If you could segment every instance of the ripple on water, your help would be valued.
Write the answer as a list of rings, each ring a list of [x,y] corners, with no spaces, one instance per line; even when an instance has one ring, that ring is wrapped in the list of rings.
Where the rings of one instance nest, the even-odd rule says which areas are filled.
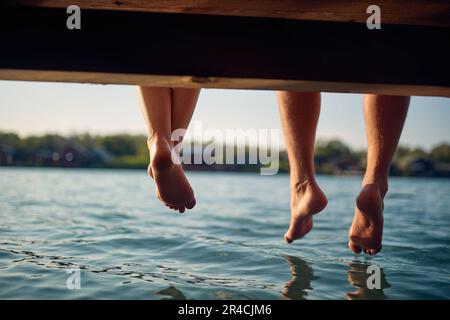
[[[281,239],[289,221],[289,193],[287,176],[264,177],[248,174],[188,173],[199,201],[195,209],[181,216],[166,209],[155,199],[145,171],[5,169],[0,169],[0,179],[4,192],[0,194],[0,289],[0,298],[85,299],[95,298],[108,299],[321,299],[449,299],[450,278],[449,227],[450,188],[447,180],[393,178],[386,204],[384,246],[382,253],[375,257],[354,256],[347,250],[347,231],[351,222],[354,206],[354,197],[359,189],[360,179],[351,177],[318,177],[329,198],[329,208],[315,218],[315,230],[304,239],[289,246]],[[374,264],[382,269],[382,289],[367,290],[367,267]],[[80,268],[82,290],[66,290],[67,269]]]

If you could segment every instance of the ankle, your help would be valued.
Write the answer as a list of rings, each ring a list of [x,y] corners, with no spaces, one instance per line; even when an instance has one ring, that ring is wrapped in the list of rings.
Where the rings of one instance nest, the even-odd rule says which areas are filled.
[[[150,151],[154,145],[158,143],[166,143],[169,145],[170,145],[170,141],[163,135],[159,133],[152,133],[154,134],[150,134],[147,138],[147,146]]]
[[[153,135],[146,140],[148,145],[150,156],[150,165],[152,169],[157,170],[166,170],[174,164],[172,153],[172,149],[168,141],[164,137],[157,135]]]
[[[291,186],[291,210],[294,212],[299,212],[305,215],[311,215],[316,214],[322,211],[327,205],[328,201],[325,195],[318,185],[315,179],[306,179],[299,181],[293,182]]]
[[[362,184],[363,187],[367,185],[373,185],[377,187],[383,199],[388,191],[388,181],[387,177],[364,177]]]
[[[291,184],[291,192],[299,194],[303,194],[306,193],[306,192],[309,187],[318,186],[317,183],[314,178],[301,178],[303,179],[299,179],[291,180],[290,186]]]

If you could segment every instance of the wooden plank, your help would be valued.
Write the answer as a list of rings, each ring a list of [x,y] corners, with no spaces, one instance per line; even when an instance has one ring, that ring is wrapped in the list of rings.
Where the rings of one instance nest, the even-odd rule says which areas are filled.
[[[448,28],[402,26],[386,26],[379,30],[368,30],[364,24],[355,24],[260,18],[147,13],[141,12],[84,10],[82,14],[82,30],[70,30],[66,28],[66,12],[59,9],[0,7],[0,36],[3,45],[0,51],[0,79],[156,85],[180,87],[195,87],[299,90],[308,91],[363,92],[388,94],[450,96],[449,63],[450,49]]]
[[[0,79],[18,81],[33,81],[75,83],[137,85],[164,87],[199,88],[234,89],[269,90],[284,90],[293,91],[316,92],[357,93],[374,93],[388,95],[440,96],[445,97],[450,97],[450,87],[445,87],[418,85],[385,84],[363,83],[337,82],[290,80],[264,79],[238,78],[208,77],[183,76],[169,75],[148,75],[136,74],[64,71],[34,70],[16,70],[0,69]]]
[[[122,10],[171,13],[208,14],[217,15],[263,17],[297,19],[323,21],[354,22],[364,23],[367,18],[366,10],[369,5],[376,4],[381,8],[382,16],[382,23],[391,24],[425,25],[438,26],[450,26],[450,1],[446,0],[379,0],[375,1],[369,0],[348,1],[336,0],[260,0],[256,1],[240,0],[122,0],[1,0],[5,3],[28,6],[64,8],[72,4],[76,4],[85,9]]]

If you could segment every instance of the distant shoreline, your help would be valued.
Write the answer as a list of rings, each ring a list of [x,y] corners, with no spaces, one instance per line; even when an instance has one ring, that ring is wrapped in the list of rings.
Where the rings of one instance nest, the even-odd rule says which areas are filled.
[[[80,167],[36,166],[17,165],[11,166],[4,166],[0,165],[0,170],[5,169],[31,169],[60,170],[75,171],[79,170],[88,171],[93,171],[97,170],[102,171],[124,171],[145,172],[147,168],[140,168],[132,167],[128,168],[124,167]],[[259,175],[259,170],[248,171],[228,170],[199,170],[185,169],[185,171],[190,172],[210,174],[218,173],[220,174],[224,173],[253,175],[255,174]],[[317,173],[318,176],[335,177],[358,177],[363,178],[363,172],[360,173],[340,174]],[[446,179],[450,178],[450,177],[446,176],[412,176],[390,175],[391,177],[404,178],[410,178],[427,179],[431,178],[442,179]],[[279,175],[288,176],[290,171],[280,171],[275,175]]]
[[[146,136],[140,135],[121,134],[102,136],[97,136],[86,134],[65,137],[53,134],[48,134],[37,136],[21,137],[14,133],[0,132],[0,167],[84,168],[125,169],[136,169],[145,170],[149,162]],[[439,177],[450,178],[450,143],[443,143],[433,147],[429,152],[416,148],[399,147],[395,155],[390,171],[391,176]],[[354,150],[340,140],[317,141],[315,151],[315,169],[318,174],[341,176],[361,176],[365,170],[366,150]],[[244,161],[245,164],[227,164],[206,164],[203,160],[197,164],[190,164],[184,163],[184,168],[189,171],[222,172],[260,172],[261,168],[265,167],[258,156],[255,162]],[[250,154],[259,155],[258,147],[243,146],[231,148],[233,160],[242,157],[249,160]],[[289,168],[288,158],[285,150],[277,150],[278,158],[278,173],[289,173]],[[195,159],[197,146],[203,153],[203,145],[193,143],[194,148],[187,155],[187,159]],[[230,149],[226,146],[222,146],[225,155]]]

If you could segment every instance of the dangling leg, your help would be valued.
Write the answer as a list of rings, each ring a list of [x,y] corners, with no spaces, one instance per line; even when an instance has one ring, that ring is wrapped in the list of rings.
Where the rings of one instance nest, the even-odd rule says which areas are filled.
[[[316,129],[320,111],[320,93],[282,92],[278,92],[277,95],[282,124],[289,161],[290,167],[291,203],[291,220],[289,228],[285,235],[285,239],[289,243],[296,239],[300,239],[313,228],[313,215],[323,210],[327,204],[327,200],[324,194],[319,187],[315,179],[314,168],[314,149]]]
[[[172,128],[172,119],[175,118],[172,111],[172,89],[168,88],[140,87],[140,92],[142,103],[142,108],[148,131],[148,144],[150,155],[149,174],[155,181],[157,188],[156,193],[159,199],[169,207],[180,212],[184,212],[186,208],[192,208],[195,204],[195,198],[192,190],[180,164],[173,161],[173,144],[171,140]],[[193,112],[193,107],[188,108]],[[186,117],[186,114],[181,115]]]
[[[410,97],[400,96],[365,95],[364,100],[364,110],[368,145],[367,160],[367,166],[363,181],[363,186],[361,191],[357,198],[354,219],[349,234],[349,248],[356,253],[360,253],[363,249],[365,253],[373,255],[379,252],[382,246],[383,218],[383,211],[384,205],[383,201],[388,189],[388,173],[391,162],[397,147],[407,113]]]

